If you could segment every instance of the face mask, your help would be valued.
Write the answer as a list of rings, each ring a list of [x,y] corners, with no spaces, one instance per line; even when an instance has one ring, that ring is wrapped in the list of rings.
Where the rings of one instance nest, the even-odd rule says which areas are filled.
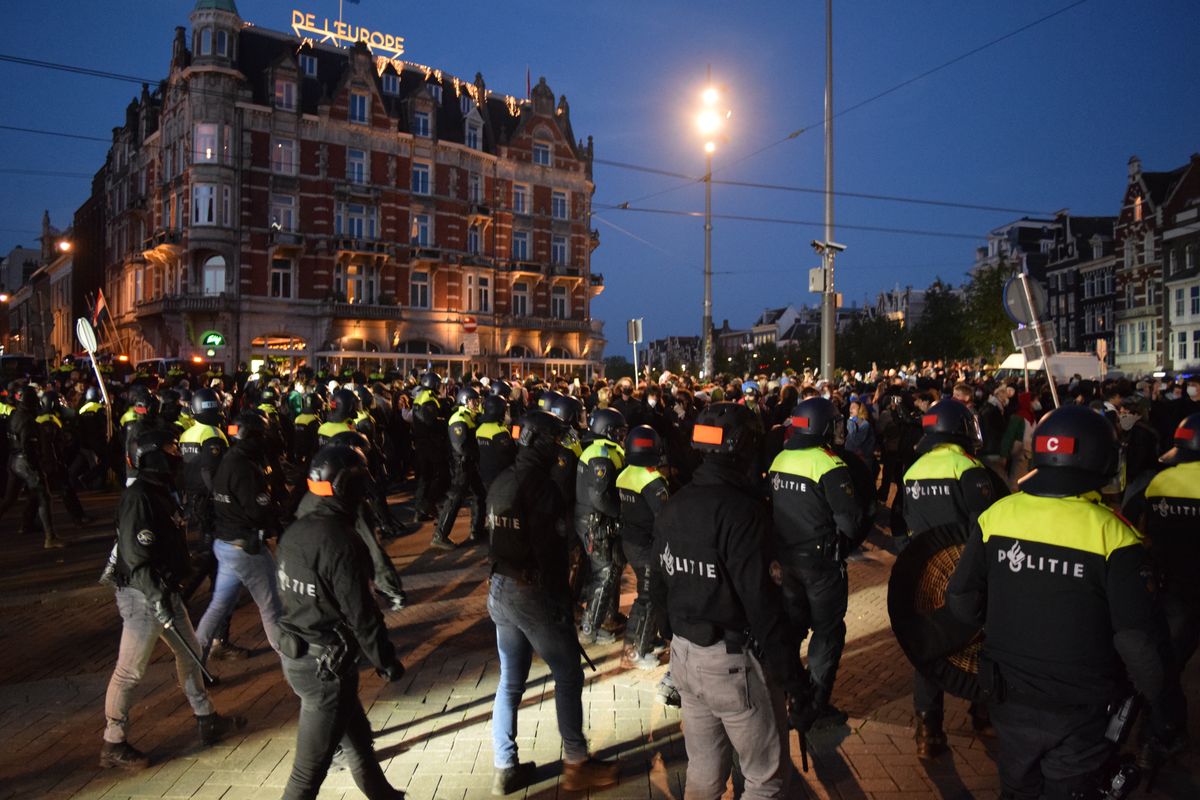
[[[827,400],[831,399],[831,393],[827,392],[823,392],[821,396],[825,399]]]
[[[1031,407],[1034,412],[1040,412],[1042,409],[1042,404],[1036,401],[1032,403]]]
[[[1124,431],[1129,431],[1136,423],[1138,418],[1137,415],[1131,414],[1126,414],[1119,417],[1118,423],[1120,428]]]
[[[1187,393],[1190,399],[1196,400],[1200,395],[1200,387],[1193,385],[1189,385],[1187,388]]]
[[[649,396],[646,401],[647,405],[651,408],[657,407],[658,399],[654,396]]]

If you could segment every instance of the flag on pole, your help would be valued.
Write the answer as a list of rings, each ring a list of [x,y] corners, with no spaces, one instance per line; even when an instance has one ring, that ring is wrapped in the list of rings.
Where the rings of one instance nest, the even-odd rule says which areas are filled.
[[[109,315],[102,289],[98,290],[97,298],[92,317],[92,323],[94,327],[98,326],[103,316]]]
[[[530,69],[527,65],[526,86],[526,100],[531,99],[531,76]]]

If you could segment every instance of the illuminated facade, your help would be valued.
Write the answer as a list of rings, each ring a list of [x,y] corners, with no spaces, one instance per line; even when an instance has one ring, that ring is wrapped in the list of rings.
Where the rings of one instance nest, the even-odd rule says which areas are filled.
[[[568,105],[541,80],[526,101],[492,95],[478,74],[470,84],[428,68],[375,58],[363,43],[344,49],[244,24],[231,0],[199,0],[190,18],[191,33],[177,27],[168,78],[129,105],[124,126],[115,130],[107,167],[106,295],[122,339],[132,343],[131,357],[206,354],[205,334],[217,332],[225,344],[210,349],[227,367],[274,355],[314,364],[347,358],[404,370],[431,361],[453,371],[590,373],[603,359],[602,325],[590,317],[590,302],[604,287],[589,265],[599,237],[589,226],[592,184],[592,145],[573,138]]]

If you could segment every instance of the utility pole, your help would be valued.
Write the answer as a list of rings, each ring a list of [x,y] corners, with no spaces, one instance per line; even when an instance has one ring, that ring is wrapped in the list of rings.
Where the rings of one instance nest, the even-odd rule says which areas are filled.
[[[711,380],[714,368],[712,310],[712,173],[713,149],[706,146],[705,195],[704,286],[704,304],[702,324],[702,376]],[[706,86],[711,86],[711,65],[707,65]]]
[[[821,376],[827,380],[834,380],[835,363],[836,301],[834,278],[834,249],[827,244],[834,241],[833,218],[834,214],[833,175],[833,153],[832,120],[833,114],[832,81],[833,62],[832,55],[832,0],[826,0],[826,72],[824,114],[825,140],[824,144],[825,168],[825,201],[824,240],[826,244],[822,251],[824,278],[824,290],[822,298],[821,329]]]

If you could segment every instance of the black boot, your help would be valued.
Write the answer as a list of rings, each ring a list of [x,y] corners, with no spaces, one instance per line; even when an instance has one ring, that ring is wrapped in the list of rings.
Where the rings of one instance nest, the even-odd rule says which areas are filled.
[[[916,728],[914,736],[917,755],[924,758],[933,758],[946,751],[947,745],[947,739],[942,726],[942,720],[919,712],[916,716]]]
[[[215,713],[196,717],[201,744],[206,747],[213,745],[229,734],[241,729],[246,725],[246,719],[240,716],[224,717]]]
[[[147,756],[134,748],[126,742],[110,743],[106,741],[103,745],[99,761],[99,766],[104,769],[119,768],[133,771],[145,769],[151,764]]]
[[[431,541],[430,546],[432,548],[444,550],[453,550],[457,547],[448,537],[443,535],[440,533],[435,533]]]

